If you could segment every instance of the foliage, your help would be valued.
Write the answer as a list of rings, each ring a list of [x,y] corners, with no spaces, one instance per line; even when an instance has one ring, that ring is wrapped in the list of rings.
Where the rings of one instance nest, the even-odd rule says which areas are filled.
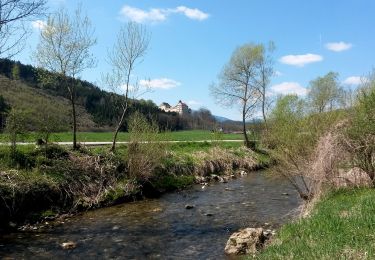
[[[268,78],[271,74],[272,68],[271,64],[266,64],[265,50],[263,45],[245,44],[245,45],[238,47],[233,53],[229,62],[224,67],[219,77],[219,83],[211,85],[210,90],[211,94],[216,100],[219,103],[226,106],[239,106],[241,110],[244,140],[246,146],[255,149],[255,142],[249,140],[246,127],[246,121],[253,116],[261,101],[262,105],[262,111],[265,111],[265,94]]]
[[[161,142],[160,135],[158,135],[159,130],[157,125],[154,121],[150,122],[141,113],[137,112],[132,115],[129,121],[130,142],[128,146],[127,157],[128,169],[130,178],[142,182],[147,181],[151,176],[154,170],[160,163],[162,159],[166,154],[166,143]]]
[[[375,184],[375,73],[373,72],[368,81],[362,87],[359,92],[357,103],[351,115],[350,120],[351,120],[349,128],[344,131],[346,136],[345,143],[347,149],[352,155],[352,163],[356,166],[364,170]]]
[[[313,160],[318,142],[322,136],[334,126],[342,117],[343,113],[339,111],[335,111],[318,114],[308,114],[309,109],[308,104],[295,95],[287,95],[282,97],[279,97],[269,119],[269,127],[263,139],[264,144],[271,149],[272,156],[276,159],[277,163],[276,169],[287,178],[297,190],[302,198],[310,200],[317,192],[320,186],[316,185],[322,180],[316,178],[311,170],[312,160]]]
[[[316,78],[310,82],[310,91],[308,94],[308,98],[310,102],[311,109],[313,112],[317,112],[321,113],[327,111],[331,111],[336,108],[340,105],[340,101],[342,101],[342,90],[338,82],[338,73],[330,72],[325,75],[326,76]]]
[[[87,16],[82,16],[80,7],[75,11],[75,15],[71,18],[66,9],[61,8],[59,11],[49,16],[46,26],[41,30],[40,39],[35,55],[38,65],[54,73],[48,75],[57,75],[62,79],[61,84],[67,88],[68,96],[71,104],[73,139],[73,146],[75,150],[78,147],[76,138],[77,124],[76,99],[76,81],[72,80],[86,69],[95,66],[95,61],[89,49],[97,42],[93,35],[93,31],[91,23]],[[47,83],[51,80],[47,78]],[[43,76],[42,81],[46,78]]]

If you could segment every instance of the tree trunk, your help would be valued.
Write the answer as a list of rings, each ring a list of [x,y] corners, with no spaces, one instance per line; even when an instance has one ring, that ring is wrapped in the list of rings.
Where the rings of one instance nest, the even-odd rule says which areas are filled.
[[[76,113],[75,102],[74,95],[71,95],[72,112],[73,124],[73,148],[74,150],[78,149],[77,142],[76,131],[77,133],[77,126]]]
[[[123,124],[127,110],[128,106],[127,100],[126,103],[124,107],[123,111],[117,126],[115,130],[113,138],[112,145],[110,149],[111,152],[114,152],[116,148],[116,142],[118,133],[120,130]]]
[[[65,76],[64,76],[67,87],[70,94],[70,99],[72,107],[72,111],[73,127],[73,148],[74,150],[78,149],[76,133],[77,131],[77,120],[76,116],[75,97],[75,91],[73,79],[71,79],[71,86],[69,86],[69,83]]]
[[[243,116],[242,114],[243,127],[244,143],[247,148],[250,148],[250,143],[248,139],[246,128],[246,116],[245,109],[246,111],[246,107],[244,104],[243,109]]]
[[[262,113],[265,125],[267,123],[266,118],[265,108],[266,104],[265,90],[263,90],[264,92],[262,94]]]

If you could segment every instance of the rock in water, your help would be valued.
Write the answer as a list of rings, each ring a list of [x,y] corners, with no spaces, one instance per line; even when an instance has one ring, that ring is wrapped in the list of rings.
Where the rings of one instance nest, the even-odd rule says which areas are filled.
[[[263,228],[246,228],[232,234],[227,242],[225,249],[225,253],[231,255],[250,254],[254,254],[258,252],[264,245],[266,238],[263,232]]]
[[[69,242],[65,242],[61,244],[61,247],[64,249],[72,249],[76,248],[77,244],[76,243],[72,241],[67,241]]]

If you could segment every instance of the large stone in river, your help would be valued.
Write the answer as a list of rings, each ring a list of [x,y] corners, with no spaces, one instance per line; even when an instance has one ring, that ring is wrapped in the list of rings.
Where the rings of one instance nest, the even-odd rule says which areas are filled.
[[[263,248],[266,237],[263,232],[263,228],[246,228],[232,234],[228,240],[225,249],[225,253],[230,255],[253,254],[257,253],[261,249]]]

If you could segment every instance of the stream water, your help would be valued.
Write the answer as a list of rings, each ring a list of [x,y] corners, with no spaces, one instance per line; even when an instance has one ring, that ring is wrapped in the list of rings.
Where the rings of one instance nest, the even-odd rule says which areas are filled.
[[[291,186],[284,179],[276,178],[262,172],[254,172],[244,177],[233,180],[227,183],[213,183],[204,189],[199,185],[181,192],[166,194],[158,199],[139,201],[91,211],[82,214],[69,219],[62,224],[53,228],[40,231],[12,233],[0,238],[0,257],[12,259],[126,259],[225,259],[224,248],[227,240],[231,234],[241,228],[263,226],[268,222],[271,228],[276,228],[291,218],[290,212],[298,207],[300,203],[298,196]],[[67,241],[73,241],[77,243],[77,248],[70,250],[63,250],[60,245]],[[186,204],[195,206],[191,209],[184,208]]]

